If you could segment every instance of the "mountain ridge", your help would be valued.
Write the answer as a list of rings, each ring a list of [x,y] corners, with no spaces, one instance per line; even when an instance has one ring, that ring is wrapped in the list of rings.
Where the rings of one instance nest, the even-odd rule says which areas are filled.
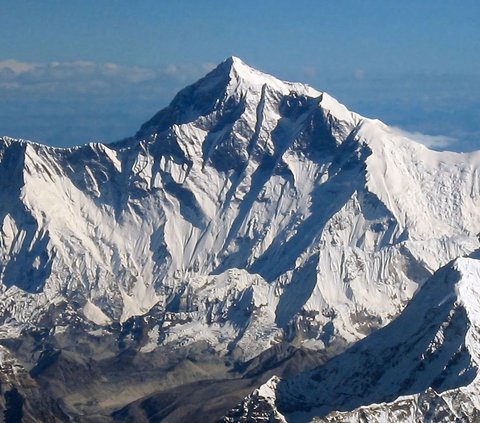
[[[183,238],[171,233],[185,252],[176,251],[171,241],[169,254],[175,261],[186,254],[191,256],[180,265],[180,272],[198,266],[192,256],[201,244],[188,246],[188,238],[193,232],[205,233],[197,241],[209,246],[215,239],[207,240],[205,231],[220,217],[214,237],[227,240],[214,256],[204,256],[206,274],[219,274],[235,267],[259,274],[270,284],[290,268],[297,267],[295,261],[312,240],[294,227],[299,224],[288,218],[286,200],[277,189],[277,181],[290,192],[291,201],[297,201],[295,216],[300,223],[310,222],[322,232],[327,219],[339,212],[349,197],[353,195],[353,207],[362,207],[359,202],[379,200],[386,209],[380,213],[399,222],[397,240],[406,225],[405,216],[418,214],[417,210],[401,210],[407,206],[391,200],[390,195],[399,189],[391,185],[383,186],[396,178],[378,176],[391,170],[409,175],[410,169],[399,169],[394,156],[383,153],[398,146],[409,155],[426,155],[426,165],[435,155],[460,167],[456,154],[432,153],[424,148],[405,141],[382,124],[352,114],[330,97],[301,84],[285,83],[252,69],[235,57],[227,60],[201,80],[186,89],[187,94],[208,92],[212,85],[219,90],[210,94],[220,106],[220,111],[207,107],[208,115],[197,113],[199,117],[184,123],[166,121],[167,131],[155,126],[156,116],[141,127],[154,129],[154,134],[113,145],[91,144],[78,148],[57,150],[30,143],[24,144],[25,169],[21,177],[30,178],[35,192],[40,179],[44,192],[52,194],[47,202],[68,203],[72,200],[59,192],[65,189],[78,193],[75,203],[89,203],[94,216],[102,215],[107,226],[116,228],[124,216],[128,216],[133,231],[144,213],[139,202],[151,195],[154,202],[163,203],[164,212],[156,216],[151,224],[166,228],[164,236],[170,236],[164,219],[175,219],[168,209],[177,208],[185,224],[192,227]],[[268,206],[260,197],[273,195],[280,201],[271,212],[280,207],[282,220],[290,220],[291,229],[278,222],[290,235],[263,238],[263,246],[254,239],[268,234],[268,226],[255,224],[255,219],[245,227],[251,213],[260,213],[259,207]],[[320,202],[332,190],[343,198],[322,218],[313,213],[317,196]],[[27,200],[31,196],[39,209],[34,218],[36,222],[46,221],[42,214],[52,214],[43,198],[28,193],[29,184],[24,181],[21,197]],[[238,230],[247,231],[250,247],[236,252]],[[287,254],[288,267],[272,268],[267,263],[280,253]],[[148,311],[158,297],[151,289],[146,296],[155,299],[134,312]],[[181,92],[170,106],[186,113],[181,101],[185,95]],[[365,249],[375,252],[377,241],[365,241]],[[291,255],[279,242],[291,244],[296,253]],[[125,305],[130,303],[128,296],[118,293]],[[258,251],[256,260],[250,256],[253,245]],[[52,177],[59,187],[52,193]],[[231,226],[226,234],[220,226]],[[40,259],[43,269],[49,261]],[[379,150],[381,160],[373,160]],[[417,180],[412,180],[408,186],[416,186]],[[445,228],[443,232],[452,233],[452,228]],[[81,222],[83,218],[78,216],[72,219]],[[291,88],[299,90],[293,96]],[[434,271],[436,263],[428,267]],[[385,168],[377,171],[378,164]],[[255,235],[259,230],[267,233]],[[433,219],[430,213],[425,220]],[[93,245],[87,249],[96,250]]]
[[[480,293],[478,285],[480,266],[477,258],[459,258],[448,264],[433,275],[418,292],[400,315],[393,322],[359,342],[350,349],[334,358],[322,366],[284,381],[275,376],[252,394],[223,421],[241,421],[248,416],[249,421],[263,421],[270,416],[280,421],[307,422],[354,422],[364,418],[377,422],[433,421],[438,422],[451,421],[451,417],[474,422],[479,412],[478,393],[478,338]],[[457,396],[462,396],[462,401],[457,400]]]
[[[214,357],[214,363],[224,358],[236,369],[282,344],[334,355],[395,319],[417,291],[439,267],[479,249],[480,217],[480,152],[469,154],[431,151],[384,124],[349,111],[332,97],[303,84],[283,82],[259,72],[232,57],[201,79],[180,92],[169,105],[146,122],[134,136],[110,145],[92,143],[79,147],[60,149],[4,138],[0,142],[0,320],[3,324],[0,339],[5,345],[34,344],[37,352],[52,347],[96,351],[101,345],[112,354],[155,354],[193,349],[196,355]],[[82,339],[79,348],[70,340]]]

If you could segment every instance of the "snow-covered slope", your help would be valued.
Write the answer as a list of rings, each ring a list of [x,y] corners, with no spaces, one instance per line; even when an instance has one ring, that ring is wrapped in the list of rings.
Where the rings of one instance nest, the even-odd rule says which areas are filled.
[[[420,285],[440,266],[479,247],[480,155],[432,152],[379,122],[351,113],[334,99],[303,84],[284,82],[251,68],[236,58],[229,58],[197,83],[182,90],[167,107],[142,126],[136,136],[111,145],[93,144],[64,150],[6,138],[0,141],[0,309],[5,331],[25,324],[58,328],[81,320],[94,327],[124,322],[132,316],[148,314],[153,306],[160,315],[152,326],[147,351],[159,344],[182,345],[204,339],[220,352],[236,351],[245,358],[252,357],[282,339],[316,348],[357,340],[395,317]]]
[[[476,422],[480,416],[480,381],[478,373],[480,362],[480,261],[472,258],[460,258],[438,271],[418,292],[399,317],[386,327],[379,330],[319,368],[284,381],[274,377],[256,391],[226,417],[225,421],[349,422],[365,421],[382,423],[401,422]]]

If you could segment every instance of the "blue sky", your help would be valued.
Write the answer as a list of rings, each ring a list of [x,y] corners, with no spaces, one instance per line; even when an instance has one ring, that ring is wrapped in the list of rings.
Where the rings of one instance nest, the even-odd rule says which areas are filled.
[[[130,135],[155,112],[167,104],[176,91],[195,80],[230,55],[238,56],[251,65],[284,79],[303,81],[330,93],[355,111],[407,130],[437,136],[432,141],[437,147],[465,151],[480,148],[480,1],[425,0],[421,1],[357,0],[331,2],[316,0],[209,1],[117,1],[63,0],[23,1],[0,0],[0,134],[37,140],[48,144],[65,146],[84,143],[92,140],[111,141]]]

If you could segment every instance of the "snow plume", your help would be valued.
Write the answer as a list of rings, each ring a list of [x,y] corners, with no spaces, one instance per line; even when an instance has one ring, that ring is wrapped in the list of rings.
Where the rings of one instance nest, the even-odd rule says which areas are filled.
[[[428,135],[417,131],[413,132],[409,132],[397,127],[390,127],[395,134],[412,140],[433,149],[440,149],[445,148],[451,146],[459,141],[457,138],[451,136],[437,135]]]

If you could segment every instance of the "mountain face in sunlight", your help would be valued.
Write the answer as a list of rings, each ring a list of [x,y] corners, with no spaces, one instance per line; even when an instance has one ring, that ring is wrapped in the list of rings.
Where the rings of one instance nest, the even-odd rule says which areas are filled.
[[[480,153],[463,154],[431,151],[401,131],[351,112],[327,94],[300,83],[285,82],[255,70],[233,56],[196,83],[180,91],[169,105],[146,122],[134,136],[110,145],[97,144],[61,149],[4,137],[0,142],[0,310],[2,342],[53,398],[63,398],[63,411],[69,415],[126,416],[137,408],[121,408],[153,393],[205,380],[233,377],[259,386],[273,369],[290,362],[299,371],[314,367],[398,317],[413,295],[436,270],[458,257],[467,255],[479,248],[480,216]],[[76,383],[52,384],[59,372],[67,377],[70,367],[90,375],[81,393]],[[221,416],[251,391],[246,385],[230,387],[237,395],[216,418]],[[102,396],[128,381],[130,393],[110,399]],[[114,371],[124,367],[124,359],[132,367],[120,383]],[[385,390],[388,401],[413,390]],[[305,407],[315,409],[319,395],[306,400]],[[293,401],[271,412],[282,414],[282,407],[294,410]],[[310,357],[300,365],[295,351]],[[291,386],[269,382],[276,399],[278,386]],[[425,390],[431,381],[422,379],[418,386]],[[136,379],[141,369],[149,383]],[[93,391],[97,397],[95,405],[87,400]],[[465,384],[473,374],[465,367]],[[321,411],[346,411],[342,402],[337,409]],[[269,365],[266,357],[277,350]]]

